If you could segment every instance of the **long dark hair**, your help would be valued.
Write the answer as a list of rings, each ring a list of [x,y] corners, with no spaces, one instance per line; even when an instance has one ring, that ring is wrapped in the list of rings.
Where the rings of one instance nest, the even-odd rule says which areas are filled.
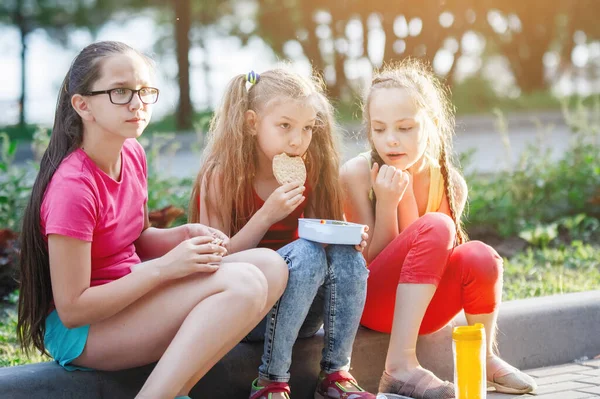
[[[83,138],[83,126],[81,118],[71,104],[71,99],[74,94],[80,94],[91,91],[93,85],[101,76],[101,60],[107,57],[131,52],[139,55],[146,61],[147,57],[123,43],[111,41],[104,41],[91,44],[83,49],[74,60],[60,88],[50,142],[41,160],[39,172],[34,183],[29,201],[25,210],[20,238],[21,251],[20,258],[20,292],[18,304],[18,314],[17,333],[22,349],[27,352],[32,345],[46,354],[44,343],[45,320],[51,308],[52,292],[47,245],[41,230],[40,219],[40,208],[46,188],[64,158],[80,146]]]

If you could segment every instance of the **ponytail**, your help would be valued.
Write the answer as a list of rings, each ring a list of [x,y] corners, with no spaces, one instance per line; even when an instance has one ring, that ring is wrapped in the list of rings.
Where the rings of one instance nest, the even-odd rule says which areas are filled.
[[[231,236],[241,229],[253,211],[252,192],[252,184],[255,172],[256,151],[255,137],[249,133],[246,124],[246,113],[250,108],[249,90],[246,88],[247,76],[240,74],[235,77],[229,82],[221,103],[211,122],[207,146],[204,151],[205,157],[203,164],[194,184],[189,205],[189,221],[195,223],[200,222],[200,214],[199,210],[201,190],[218,190],[219,204],[213,203],[207,195],[206,205],[210,214],[214,212]]]

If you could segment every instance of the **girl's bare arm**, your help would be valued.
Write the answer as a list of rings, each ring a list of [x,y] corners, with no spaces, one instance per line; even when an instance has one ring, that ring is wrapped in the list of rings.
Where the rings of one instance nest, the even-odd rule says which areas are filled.
[[[347,162],[341,169],[340,177],[344,191],[344,213],[348,221],[369,226],[369,237],[367,246],[363,253],[367,262],[372,261],[398,234],[398,222],[397,207],[378,203],[374,213],[369,194],[371,187],[370,167],[368,161],[361,157],[355,157]]]
[[[172,228],[162,229],[151,227],[148,216],[148,208],[146,203],[144,211],[144,229],[139,237],[135,242],[136,252],[142,261],[157,258],[167,253],[184,240],[190,237],[187,229],[187,225],[180,226]]]
[[[219,200],[219,184],[211,184],[211,190],[207,190],[206,180],[203,180],[200,192],[200,223],[215,228],[224,232],[230,235],[230,219],[222,220],[214,213],[214,206],[227,206],[233,210],[233,204],[222,204]],[[262,216],[259,210],[238,233],[231,237],[228,247],[228,253],[230,254],[257,247],[260,241],[271,226]],[[212,206],[209,208],[209,201]]]
[[[159,285],[163,279],[156,264],[159,260],[146,261],[143,268],[137,271],[112,282],[100,286],[90,287],[91,269],[91,243],[62,235],[50,234],[48,240],[51,279],[54,301],[61,320],[67,328],[73,328],[100,321],[117,313]]]
[[[409,173],[409,183],[406,190],[403,195],[397,207],[398,211],[398,220],[399,232],[403,231],[415,221],[419,218],[419,212],[417,203],[413,188],[412,176]]]
[[[55,305],[61,319],[68,328],[91,324],[112,316],[116,314],[162,283],[200,272],[215,272],[219,267],[213,263],[222,261],[225,250],[212,242],[212,237],[200,236],[186,240],[160,258],[138,264],[131,268],[132,272],[123,277],[99,286],[91,287],[91,242],[51,233],[48,237],[48,248],[52,288]]]

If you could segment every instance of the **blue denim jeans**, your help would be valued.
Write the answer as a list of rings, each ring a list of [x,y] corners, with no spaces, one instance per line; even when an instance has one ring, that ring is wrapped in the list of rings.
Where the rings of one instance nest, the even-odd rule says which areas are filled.
[[[293,345],[298,337],[308,337],[314,335],[324,323],[325,336],[321,362],[321,369],[327,373],[349,369],[353,344],[365,302],[368,271],[363,257],[353,246],[339,245],[330,245],[326,247],[318,243],[298,239],[277,251],[285,260],[289,269],[288,283],[285,292],[264,320],[246,337],[246,341],[254,341],[264,338],[264,350],[259,369],[259,376],[267,380],[281,382],[289,382]]]

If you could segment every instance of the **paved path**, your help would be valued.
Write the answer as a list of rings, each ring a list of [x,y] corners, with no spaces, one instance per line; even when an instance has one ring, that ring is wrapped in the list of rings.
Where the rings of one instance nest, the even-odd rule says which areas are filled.
[[[564,153],[568,147],[571,139],[571,133],[568,127],[553,120],[542,121],[543,128],[537,127],[533,121],[508,122],[508,134],[504,138],[496,129],[492,120],[488,118],[486,123],[459,123],[454,141],[454,148],[456,153],[461,154],[472,152],[469,162],[464,166],[465,172],[489,173],[518,165],[521,156],[528,146],[534,146],[543,151],[548,150],[553,159],[559,159]],[[165,156],[158,160],[158,169],[172,176],[193,176],[198,172],[200,161],[200,145],[194,135],[179,135],[177,139],[181,147],[174,156]],[[369,148],[367,142],[361,134],[357,133],[358,128],[349,128],[344,137],[342,148],[343,160],[346,160]]]
[[[466,172],[488,173],[513,166],[518,164],[519,158],[529,144],[550,151],[554,159],[560,158],[569,145],[571,134],[560,113],[553,112],[510,114],[507,121],[507,142],[498,131],[495,118],[488,115],[466,116],[457,119],[456,134],[454,142],[455,151],[460,154],[474,150],[470,162],[463,166]],[[161,155],[155,166],[162,172],[170,176],[186,177],[195,175],[199,169],[202,144],[198,140],[194,133],[176,135],[175,140],[180,148],[175,154]],[[367,149],[367,142],[360,133],[361,126],[346,126],[342,149],[343,159],[345,160]],[[29,143],[24,143],[19,146],[16,156],[16,163],[22,163],[32,157]]]
[[[600,397],[600,359],[574,363],[551,367],[536,369],[527,371],[528,374],[535,378],[538,384],[538,388],[534,395],[522,395],[518,396],[501,394],[493,392],[488,392],[487,399],[529,398],[534,399],[583,399]]]

